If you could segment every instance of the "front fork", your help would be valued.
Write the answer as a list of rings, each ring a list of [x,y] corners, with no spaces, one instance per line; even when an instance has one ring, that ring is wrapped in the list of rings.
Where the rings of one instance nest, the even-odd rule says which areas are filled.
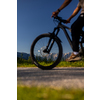
[[[57,38],[58,32],[61,30],[57,27],[53,29],[55,30],[51,33],[48,34],[50,34],[50,38],[46,47],[43,51],[44,53],[48,53],[49,54],[55,41],[56,36]],[[57,33],[56,31],[57,29]],[[56,32],[56,33],[55,34],[55,32]]]

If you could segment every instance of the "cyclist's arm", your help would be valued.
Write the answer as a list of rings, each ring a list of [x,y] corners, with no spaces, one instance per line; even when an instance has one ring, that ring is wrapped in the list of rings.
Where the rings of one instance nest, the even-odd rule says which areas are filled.
[[[68,5],[72,0],[65,0],[64,2],[59,9],[60,11]]]
[[[75,10],[74,10],[72,14],[67,20],[67,22],[71,22],[70,21],[73,17],[77,15],[77,14],[81,9],[81,7],[77,6]]]
[[[56,17],[62,9],[63,9],[73,0],[65,0],[62,5],[61,5],[59,9],[56,9],[58,10],[54,12],[53,11],[52,16]]]

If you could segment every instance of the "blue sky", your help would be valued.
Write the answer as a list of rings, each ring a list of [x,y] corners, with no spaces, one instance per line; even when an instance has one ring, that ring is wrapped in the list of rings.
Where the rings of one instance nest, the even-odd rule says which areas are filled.
[[[45,33],[52,32],[54,27],[56,27],[56,25],[54,23],[52,17],[51,19],[52,12],[58,9],[64,1],[65,0],[17,0],[17,52],[23,52],[30,53],[30,48],[33,41],[38,35]],[[78,0],[72,0],[72,2],[65,8],[59,13],[59,17],[60,16],[65,19],[69,18],[73,11],[76,7],[78,3]],[[71,52],[72,52],[72,50],[65,36],[65,35],[62,30],[61,30],[58,35],[62,41],[63,51],[64,53]],[[72,27],[71,26],[71,25],[76,19],[80,13],[79,11],[78,15],[71,20],[71,23],[67,24],[66,26]],[[70,33],[69,34],[71,37]]]
[[[51,18],[52,11],[54,11],[59,8],[59,7],[63,2],[65,0],[51,0],[47,2],[44,2],[44,0],[33,0],[31,1],[29,0],[0,0],[0,14],[1,12],[0,21],[0,27],[1,25],[0,32],[0,45],[1,50],[0,48],[1,55],[0,53],[1,60],[0,64],[3,71],[0,72],[0,78],[3,82],[0,83],[1,87],[0,90],[2,91],[2,95],[0,96],[0,100],[4,99],[4,100],[8,99],[15,100],[16,97],[17,99],[17,90],[16,86],[17,80],[17,56],[16,52],[18,51],[23,52],[30,52],[30,48],[31,44],[35,37],[41,34],[42,33],[52,31],[54,26],[55,26]],[[85,64],[84,65],[85,69],[85,73],[84,77],[85,81],[85,98],[87,98],[87,100],[94,100],[94,97],[96,100],[100,99],[99,92],[95,93],[91,91],[91,86],[93,91],[96,91],[100,89],[100,81],[98,80],[100,75],[100,52],[100,46],[99,48],[100,42],[100,35],[99,37],[100,31],[100,24],[99,26],[100,20],[100,14],[98,13],[100,9],[100,2],[99,0],[93,1],[95,0],[85,0],[85,23],[84,27],[85,33],[84,32],[85,38],[85,56],[84,60]],[[78,0],[72,0],[72,3],[62,11],[61,10],[60,16],[67,19],[70,15],[74,9],[77,4]],[[70,49],[67,42],[64,43],[66,43],[65,47],[66,52],[71,50]],[[60,39],[66,41],[64,34],[61,32]],[[72,18],[71,24],[68,24],[69,27],[74,22],[77,17],[77,15],[73,20]],[[6,81],[7,77],[8,77],[10,82],[6,83],[9,85],[5,85]],[[6,95],[5,97],[5,93],[4,86],[6,89]],[[10,94],[13,90],[12,96],[10,96]],[[92,86],[96,83],[95,87]],[[11,82],[13,83],[11,85],[10,81]],[[37,3],[40,2],[39,4]],[[39,16],[41,15],[42,17]],[[39,27],[40,29],[37,28]],[[6,74],[3,73],[5,72]]]

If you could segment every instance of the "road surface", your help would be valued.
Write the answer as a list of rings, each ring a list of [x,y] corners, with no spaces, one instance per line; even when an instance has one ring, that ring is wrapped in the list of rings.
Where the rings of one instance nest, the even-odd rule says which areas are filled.
[[[42,70],[36,67],[34,68],[29,67],[31,68],[26,67],[28,68],[23,67],[25,68],[17,68],[17,85],[33,86],[46,86],[58,88],[58,87],[61,88],[69,88],[84,89],[84,68],[82,67],[55,67],[54,69],[50,70]]]

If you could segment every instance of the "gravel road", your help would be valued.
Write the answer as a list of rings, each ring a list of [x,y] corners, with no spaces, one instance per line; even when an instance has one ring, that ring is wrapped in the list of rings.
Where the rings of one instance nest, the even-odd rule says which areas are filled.
[[[55,67],[54,69],[50,70],[42,70],[36,67],[35,68],[31,68],[27,67],[28,68],[17,68],[17,85],[33,86],[48,86],[58,88],[58,87],[61,88],[67,88],[84,89],[84,68],[82,67]]]

